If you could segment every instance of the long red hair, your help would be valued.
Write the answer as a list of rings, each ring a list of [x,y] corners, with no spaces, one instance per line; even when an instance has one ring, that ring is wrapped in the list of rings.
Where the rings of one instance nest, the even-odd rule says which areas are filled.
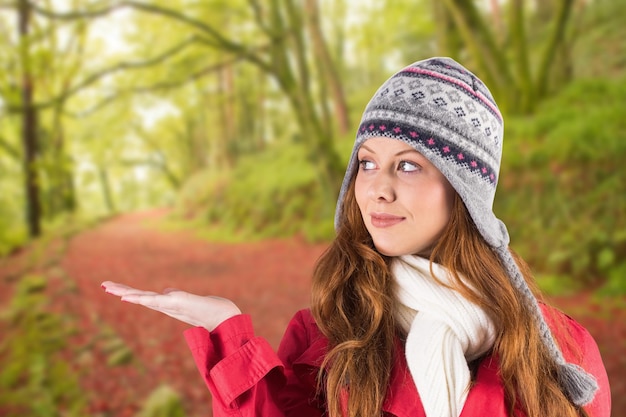
[[[324,391],[330,416],[335,417],[346,415],[350,417],[380,416],[389,383],[390,371],[393,362],[394,342],[399,335],[394,316],[393,280],[389,267],[391,259],[377,252],[364,224],[354,196],[354,176],[342,204],[342,215],[336,237],[317,263],[313,276],[312,313],[321,331],[329,340],[329,349],[319,375],[320,389]],[[455,279],[454,288],[481,307],[490,315],[497,329],[497,338],[491,353],[499,359],[502,379],[511,416],[516,406],[528,417],[577,417],[586,415],[583,410],[571,404],[562,392],[556,378],[556,365],[542,343],[532,313],[512,285],[497,255],[478,232],[462,201],[457,194],[449,222],[432,251],[430,260],[446,267]],[[520,269],[531,288],[535,288],[530,270],[522,259],[514,255]],[[348,394],[347,410],[342,410],[341,398],[344,393]],[[459,279],[459,275],[465,276],[468,286]]]

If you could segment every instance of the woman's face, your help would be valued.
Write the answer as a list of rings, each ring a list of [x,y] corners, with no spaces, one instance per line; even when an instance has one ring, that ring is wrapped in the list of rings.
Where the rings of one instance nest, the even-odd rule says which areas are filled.
[[[365,224],[377,250],[386,256],[398,256],[412,254],[417,254],[427,257],[450,219],[455,191],[440,171],[436,168],[423,156],[409,145],[401,141],[382,137],[375,137],[365,141],[358,151],[359,166],[355,186],[355,197]]]

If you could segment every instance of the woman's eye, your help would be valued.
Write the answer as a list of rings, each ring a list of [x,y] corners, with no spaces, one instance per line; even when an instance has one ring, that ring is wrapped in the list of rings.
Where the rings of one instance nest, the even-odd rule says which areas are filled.
[[[406,161],[401,161],[398,166],[398,170],[404,172],[413,172],[419,170],[419,166],[416,164],[412,162]]]
[[[359,163],[361,169],[364,170],[371,170],[375,169],[375,165],[373,162],[366,160],[360,160]]]

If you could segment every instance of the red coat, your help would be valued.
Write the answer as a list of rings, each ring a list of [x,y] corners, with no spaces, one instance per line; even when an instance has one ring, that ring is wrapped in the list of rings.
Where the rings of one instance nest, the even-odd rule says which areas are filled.
[[[309,310],[302,310],[296,314],[289,324],[276,354],[266,340],[254,335],[250,317],[246,315],[236,316],[223,323],[211,333],[200,327],[187,330],[185,336],[199,370],[212,394],[214,417],[232,416],[259,417],[321,417],[324,413],[325,407],[324,400],[316,397],[316,376],[327,346],[327,340],[320,332]],[[581,350],[577,354],[564,346],[564,355],[567,360],[577,363],[597,378],[599,389],[593,402],[585,408],[591,417],[610,417],[611,401],[607,375],[595,341],[582,326],[570,318],[563,315],[564,326],[559,327],[555,335],[562,346],[568,337]],[[480,364],[475,383],[471,389],[460,417],[508,417],[503,388],[498,372],[498,364],[495,358],[487,357]],[[396,345],[397,352],[391,372],[391,383],[383,408],[386,416],[409,417],[426,417],[417,391],[406,364],[402,345],[399,340]],[[546,314],[547,320],[554,332],[557,328]]]

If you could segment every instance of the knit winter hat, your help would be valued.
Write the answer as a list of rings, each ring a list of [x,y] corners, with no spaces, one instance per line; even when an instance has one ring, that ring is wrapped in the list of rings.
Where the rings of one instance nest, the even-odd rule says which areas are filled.
[[[537,301],[527,285],[508,248],[509,236],[506,227],[492,212],[502,152],[503,120],[496,103],[486,85],[473,74],[452,59],[436,57],[414,63],[396,73],[379,88],[364,111],[338,199],[335,223],[337,230],[343,220],[342,206],[349,182],[358,168],[357,151],[368,138],[383,137],[400,140],[410,145],[439,169],[460,196],[477,228],[488,244],[493,247],[504,265],[513,284],[534,312],[543,342],[559,366],[559,378],[563,391],[574,404],[581,406],[591,402],[597,389],[596,380],[579,366],[566,362],[544,319]]]

